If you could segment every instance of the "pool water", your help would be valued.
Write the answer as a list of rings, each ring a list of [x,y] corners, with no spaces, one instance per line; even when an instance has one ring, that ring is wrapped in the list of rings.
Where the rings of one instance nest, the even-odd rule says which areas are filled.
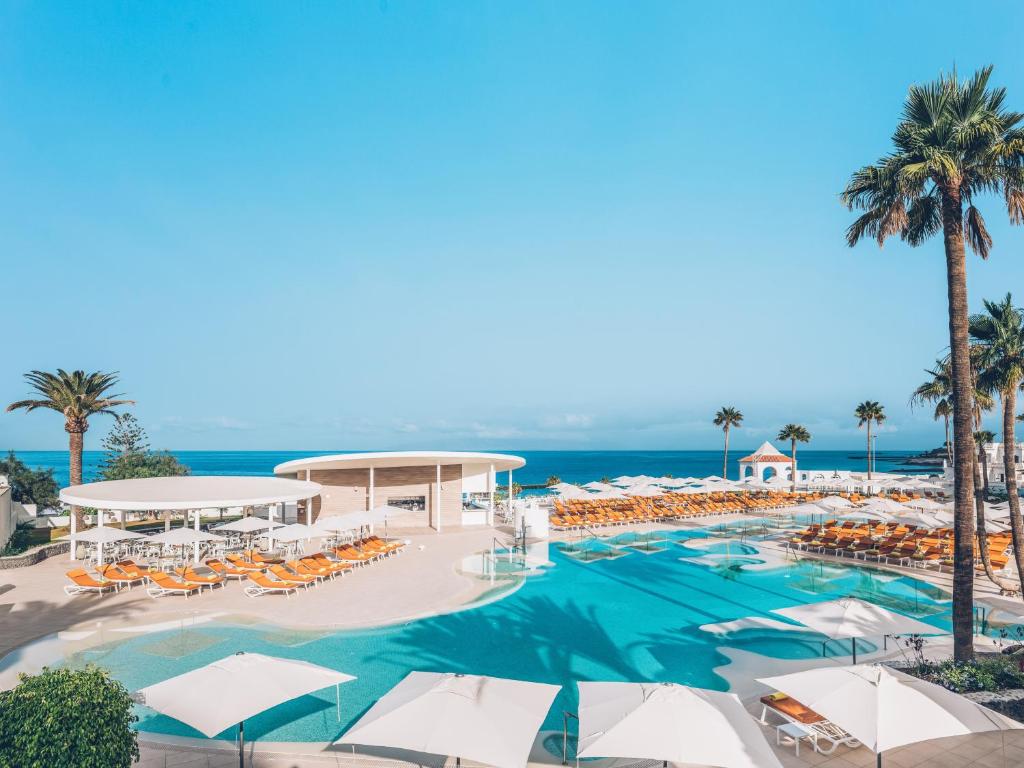
[[[337,738],[377,699],[412,670],[448,671],[491,675],[559,684],[564,687],[544,727],[561,730],[563,710],[575,711],[575,680],[670,681],[725,691],[727,682],[712,670],[728,661],[716,648],[725,645],[783,659],[819,657],[823,637],[804,631],[741,630],[722,637],[699,629],[700,625],[754,616],[769,616],[772,609],[854,595],[893,608],[945,629],[949,628],[949,603],[941,590],[912,578],[862,567],[800,562],[765,568],[754,544],[715,542],[710,550],[684,547],[686,539],[707,535],[703,532],[663,532],[658,549],[641,553],[633,548],[645,541],[624,541],[618,546],[605,541],[551,546],[549,567],[538,570],[504,598],[456,612],[387,627],[347,631],[299,631],[266,625],[214,623],[133,637],[89,649],[66,659],[71,664],[94,662],[107,668],[132,691],[242,650],[318,662],[358,677],[341,687],[341,718],[336,717],[334,690],[300,698],[246,722],[247,736],[268,741],[329,741]],[[141,731],[200,737],[186,725],[139,707]],[[829,656],[849,654],[847,644],[829,643]],[[619,555],[581,559],[581,550]],[[344,582],[325,588],[346,589]],[[870,651],[870,642],[857,645]]]

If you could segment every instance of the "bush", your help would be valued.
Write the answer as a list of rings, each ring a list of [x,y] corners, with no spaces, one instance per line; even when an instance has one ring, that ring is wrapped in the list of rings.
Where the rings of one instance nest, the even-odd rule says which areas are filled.
[[[947,688],[957,693],[980,691],[995,691],[1010,688],[1024,688],[1024,672],[1016,660],[1009,658],[981,658],[968,662],[957,662],[949,660],[937,664],[925,663],[912,670],[918,676]]]
[[[44,668],[39,675],[22,675],[20,684],[12,690],[0,693],[0,768],[129,768],[139,757],[137,734],[133,726],[138,719],[133,711],[133,701],[128,691],[104,670],[90,666],[80,670]]]

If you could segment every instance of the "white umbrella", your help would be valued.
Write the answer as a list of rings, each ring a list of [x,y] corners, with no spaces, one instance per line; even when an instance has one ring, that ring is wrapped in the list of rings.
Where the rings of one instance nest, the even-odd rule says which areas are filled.
[[[559,686],[472,675],[414,671],[378,701],[335,743],[387,747],[446,756],[464,757],[499,768],[523,768],[526,764],[532,744],[558,690]]]
[[[96,557],[97,563],[103,562],[103,545],[129,539],[146,538],[142,534],[113,527],[97,526],[86,530],[74,537],[76,542],[82,541],[96,545]]]
[[[656,486],[644,484],[635,486],[627,487],[623,492],[628,496],[651,497],[665,494],[665,490]]]
[[[581,487],[587,490],[601,492],[614,490],[614,486],[610,485],[610,484],[597,481],[593,481],[585,484]]]
[[[330,533],[337,533],[354,530],[370,523],[367,513],[363,511],[359,511],[338,515],[332,515],[324,517],[319,517],[314,524],[314,527]]]
[[[775,609],[771,612],[795,621],[833,640],[851,639],[853,659],[856,664],[856,639],[866,637],[882,637],[890,635],[928,635],[945,634],[943,630],[869,602],[849,597],[835,600],[794,606],[789,608]]]
[[[929,510],[944,510],[949,509],[947,505],[928,498],[922,498],[918,499],[913,499],[905,504],[906,506],[918,509]]]
[[[889,498],[883,498],[875,497],[868,500],[861,508],[865,508],[882,511],[887,513],[894,514],[904,513],[908,510],[906,506]]]
[[[839,519],[857,520],[864,521],[882,522],[886,523],[895,521],[892,516],[882,511],[863,508],[858,509],[854,509],[839,516]]]
[[[935,515],[924,511],[907,511],[895,515],[895,521],[902,525],[912,525],[920,527],[932,529],[944,527],[944,523]]]
[[[148,541],[170,546],[178,546],[198,543],[215,540],[222,540],[221,537],[202,531],[198,531],[192,528],[178,527],[170,530],[149,536]]]
[[[844,497],[838,496],[828,496],[813,503],[829,511],[836,511],[842,509],[847,509],[853,507],[853,503]]]
[[[758,680],[786,694],[845,730],[878,755],[876,764],[881,765],[883,752],[902,746],[932,739],[996,731],[1024,728],[1023,724],[988,709],[942,687],[880,664],[869,664],[860,666],[826,667]]]
[[[233,725],[238,724],[239,746],[239,765],[244,767],[244,721],[262,712],[303,695],[354,680],[353,676],[306,662],[251,653],[238,653],[202,667],[144,688],[138,692],[142,704],[156,711],[186,723],[211,738]],[[340,699],[337,713],[340,720]]]
[[[253,533],[281,526],[282,524],[254,516],[250,516],[216,526],[211,530],[245,533]]]
[[[597,757],[668,761],[676,764],[719,766],[726,768],[781,768],[781,764],[765,740],[763,734],[736,695],[668,683],[580,682],[578,758]]]
[[[301,523],[293,523],[274,530],[273,535],[275,541],[290,543],[309,539],[322,533],[312,526],[308,526]]]

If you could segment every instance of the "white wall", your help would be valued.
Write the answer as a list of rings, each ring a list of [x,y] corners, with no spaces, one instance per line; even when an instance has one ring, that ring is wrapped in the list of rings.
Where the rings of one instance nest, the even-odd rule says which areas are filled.
[[[490,475],[490,469],[488,465],[473,464],[472,465],[462,464],[462,493],[487,493],[489,490],[488,480]]]
[[[16,530],[16,518],[12,506],[12,496],[11,489],[5,476],[0,476],[0,550],[5,547]]]

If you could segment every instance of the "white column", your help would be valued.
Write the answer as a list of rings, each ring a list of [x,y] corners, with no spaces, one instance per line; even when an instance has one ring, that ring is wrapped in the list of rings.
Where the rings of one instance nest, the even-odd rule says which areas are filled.
[[[435,516],[436,514],[435,528],[437,532],[441,532],[442,527],[441,520],[441,466],[438,462],[436,466]]]
[[[512,482],[513,484],[513,472],[510,468],[508,472],[508,510],[514,525],[513,493]]]
[[[268,530],[268,549],[272,550],[274,541],[273,536],[273,524],[275,520],[275,516],[276,504],[270,504],[268,507],[268,519],[272,526]]]
[[[123,510],[119,511],[119,516],[120,528],[123,532],[126,527],[126,512]]]
[[[312,523],[312,517],[311,519],[312,512],[313,498],[311,497],[306,500],[306,525],[311,527]],[[312,535],[307,536],[307,541],[311,541]]]
[[[369,509],[371,510],[375,508],[375,471],[373,465],[369,469],[369,480],[368,493]]]
[[[104,551],[104,546],[102,542],[97,543],[97,563],[103,563]],[[99,528],[104,528],[104,510],[98,509],[96,510],[97,520],[97,524]]]
[[[489,495],[488,512],[488,525],[494,525],[494,496],[495,474],[495,469],[493,463],[489,467],[488,482],[488,491]]]
[[[200,529],[201,510],[198,509],[194,511],[195,516],[194,525],[194,529],[197,533]],[[197,540],[194,544],[194,562],[198,563],[200,559],[200,545]]]
[[[72,508],[70,512],[70,527],[69,532],[70,548],[69,559],[74,562],[76,553],[76,544],[77,522],[74,508]]]

